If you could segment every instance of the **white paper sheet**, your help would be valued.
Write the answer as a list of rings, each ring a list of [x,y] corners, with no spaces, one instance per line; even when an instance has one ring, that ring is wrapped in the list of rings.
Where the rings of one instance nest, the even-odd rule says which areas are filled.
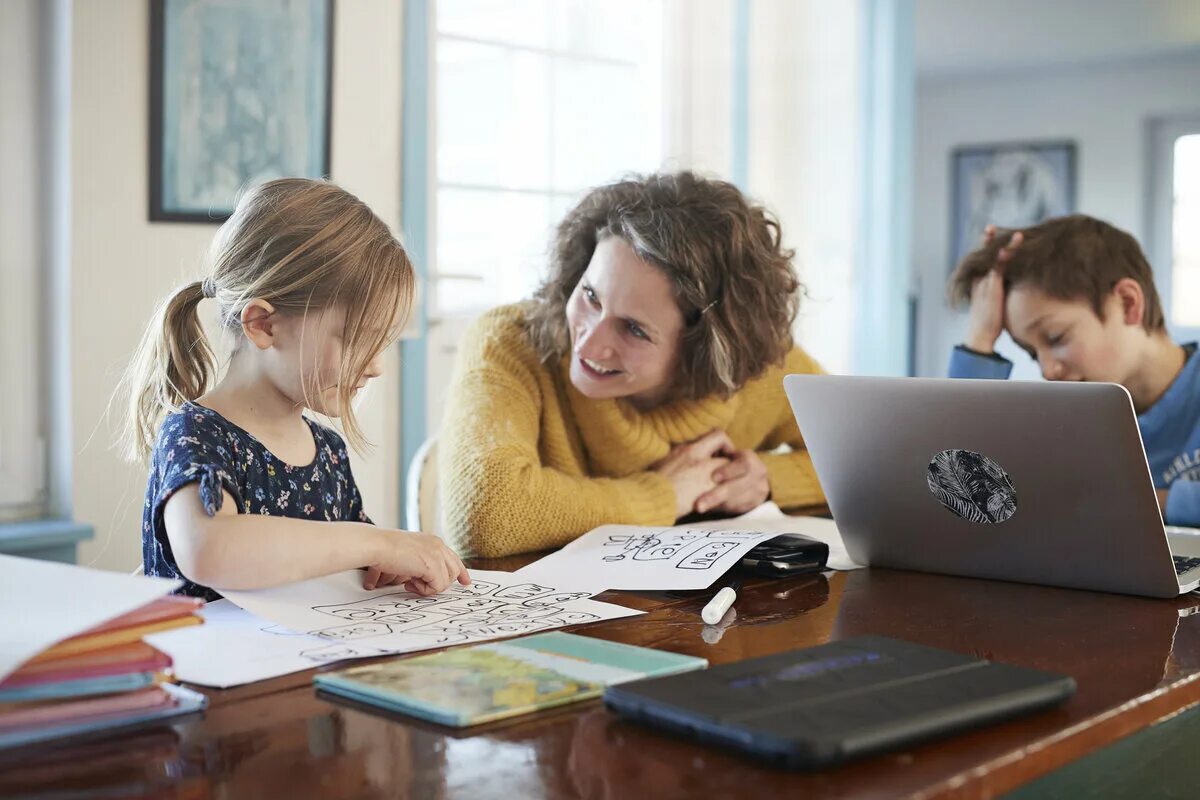
[[[170,592],[180,585],[179,581],[109,572],[54,562],[0,555],[0,680],[16,670],[22,663],[53,644],[139,607]]]
[[[779,534],[760,530],[758,521],[750,521],[752,527],[724,528],[704,526],[664,528],[608,525],[594,529],[555,552],[514,573],[529,580],[549,581],[594,593],[607,589],[630,590],[682,590],[707,588],[757,544]]]
[[[564,584],[534,582],[507,572],[471,570],[473,585],[466,587],[455,585],[438,596],[426,597],[406,592],[402,587],[384,587],[369,591],[361,588],[362,572],[355,570],[266,590],[225,592],[227,598],[251,613],[290,630],[315,635],[331,645],[374,648],[386,652],[406,652],[514,636],[567,626],[636,615],[644,612],[589,599],[589,592],[555,588]]]
[[[559,550],[519,570],[514,574],[531,580],[550,581],[595,593],[608,589],[623,590],[679,590],[707,588],[757,544],[784,533],[802,534],[826,543],[830,549],[828,568],[842,570],[860,568],[849,559],[834,521],[815,517],[788,517],[772,503],[767,503],[738,518],[695,525],[664,528],[628,526],[603,526],[587,533]]]
[[[171,656],[176,677],[185,682],[218,688],[226,688],[306,670],[336,661],[385,655],[393,651],[347,642],[335,642],[328,639],[294,632],[247,612],[225,598],[208,604],[198,612],[205,620],[205,624],[176,629],[146,636],[147,642]]]

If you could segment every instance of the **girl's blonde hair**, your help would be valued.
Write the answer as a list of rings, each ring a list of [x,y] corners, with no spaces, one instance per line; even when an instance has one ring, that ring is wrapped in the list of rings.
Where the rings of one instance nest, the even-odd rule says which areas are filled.
[[[347,309],[342,334],[346,357],[341,365],[338,387],[341,424],[352,446],[361,449],[367,444],[349,401],[373,358],[390,342],[394,320],[402,324],[412,304],[414,272],[405,250],[383,222],[358,197],[327,181],[285,177],[262,184],[243,194],[229,220],[221,226],[210,249],[208,277],[177,289],[158,308],[122,381],[129,402],[123,443],[130,458],[146,459],[153,450],[163,417],[208,391],[217,375],[216,357],[198,318],[197,305],[208,296],[216,299],[222,327],[240,331],[242,311],[251,299],[266,299],[280,314],[300,314],[342,305]],[[302,376],[306,399],[312,376]]]

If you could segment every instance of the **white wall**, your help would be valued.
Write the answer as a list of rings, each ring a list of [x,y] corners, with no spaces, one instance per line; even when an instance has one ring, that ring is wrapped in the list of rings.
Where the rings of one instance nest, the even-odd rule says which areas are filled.
[[[1109,63],[1132,58],[1179,53],[1200,46],[1200,3],[1189,0],[1025,0],[915,0],[917,68],[920,73],[993,74],[999,69]]]
[[[950,349],[963,338],[965,318],[950,312],[945,301],[945,282],[949,273],[950,155],[955,146],[1036,139],[1071,139],[1077,143],[1077,209],[1132,232],[1145,246],[1147,189],[1147,120],[1156,117],[1200,111],[1200,54],[1119,64],[1013,71],[988,77],[978,75],[925,77],[919,81],[917,91],[913,261],[920,283],[918,375],[944,375]],[[1037,370],[1028,358],[1008,342],[1005,354],[1015,361],[1019,377],[1037,377]]]
[[[34,0],[13,0],[0,4],[0,366],[0,491],[0,517],[38,513],[45,478],[38,468],[42,452],[39,441],[45,426],[38,402],[41,382],[37,308],[41,300],[39,276],[46,261],[39,222],[46,197],[40,173],[42,151],[38,141],[41,133],[40,30],[39,10]]]
[[[96,539],[81,550],[80,563],[117,570],[132,570],[140,561],[140,519],[146,479],[145,467],[123,463],[112,447],[120,420],[105,413],[109,398],[155,304],[177,284],[195,279],[215,225],[147,222],[148,106],[148,4],[143,0],[80,1],[73,3],[72,66],[72,267],[70,305],[52,311],[69,317],[71,334],[74,517],[96,527]],[[332,177],[366,201],[397,231],[400,217],[400,76],[401,4],[383,0],[336,4],[332,140]],[[379,446],[368,458],[356,459],[354,469],[369,511],[380,525],[398,524],[398,446],[399,369],[394,351],[386,373],[367,394],[360,414],[368,437]]]

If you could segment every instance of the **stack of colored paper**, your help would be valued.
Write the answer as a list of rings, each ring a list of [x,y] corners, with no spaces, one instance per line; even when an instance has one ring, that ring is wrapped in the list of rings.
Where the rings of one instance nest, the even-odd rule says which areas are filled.
[[[203,696],[171,684],[171,659],[142,640],[146,634],[202,623],[196,612],[202,602],[191,598],[165,596],[56,643],[36,654],[0,682],[0,748],[9,747],[133,724],[196,710],[204,705]]]

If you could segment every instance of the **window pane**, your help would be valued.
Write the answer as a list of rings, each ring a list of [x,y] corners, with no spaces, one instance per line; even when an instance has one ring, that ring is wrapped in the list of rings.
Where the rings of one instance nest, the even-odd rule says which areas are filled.
[[[438,32],[504,43],[543,48],[550,46],[551,7],[556,4],[548,0],[438,0],[436,7]]]
[[[1176,141],[1174,151],[1174,197],[1172,217],[1172,319],[1175,324],[1189,327],[1200,326],[1200,225],[1196,224],[1200,216],[1200,134],[1179,137]]]
[[[656,58],[661,48],[661,26],[662,4],[656,0],[556,0],[552,5],[553,14],[552,45],[556,50],[635,63],[643,61],[649,56]]]
[[[647,171],[656,167],[661,149],[661,129],[659,109],[651,106],[637,68],[633,66],[558,58],[555,63],[554,98],[554,158],[553,177],[555,190],[572,192],[612,180],[632,171]]]
[[[437,170],[439,182],[519,188],[545,189],[549,187],[548,56],[486,45],[441,40],[437,47]]]
[[[634,62],[660,47],[658,37],[661,33],[661,0],[438,0],[436,7],[438,33],[515,46],[571,52],[575,54]]]
[[[550,198],[544,194],[451,189],[445,188],[438,193],[438,274],[476,276],[478,280],[438,279],[433,298],[435,314],[462,313],[514,302],[529,296],[541,280],[551,235]]]
[[[630,173],[657,169],[662,151],[662,0],[442,0],[438,4],[436,127],[437,225],[434,272],[440,276],[430,292],[431,314],[459,316],[528,297],[540,280],[554,226],[587,188]]]

